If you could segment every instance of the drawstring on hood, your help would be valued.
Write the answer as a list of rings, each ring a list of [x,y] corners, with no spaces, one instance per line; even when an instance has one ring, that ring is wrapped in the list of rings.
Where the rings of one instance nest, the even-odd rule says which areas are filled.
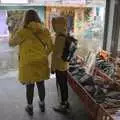
[[[41,23],[37,22],[38,23],[34,22],[30,22],[27,27],[29,29],[35,33],[42,32],[44,32],[45,28],[44,27]]]

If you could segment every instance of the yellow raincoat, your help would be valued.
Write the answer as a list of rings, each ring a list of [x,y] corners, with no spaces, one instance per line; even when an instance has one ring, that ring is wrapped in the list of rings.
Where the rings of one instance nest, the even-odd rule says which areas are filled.
[[[54,20],[52,22],[53,28],[56,33],[56,35],[54,47],[52,59],[52,66],[51,66],[53,71],[57,70],[61,71],[65,71],[68,70],[69,66],[69,62],[64,62],[61,57],[62,55],[65,44],[65,37],[63,36],[59,36],[59,34],[63,34],[66,35],[67,24],[67,20],[63,17],[56,17],[58,18],[54,18]]]
[[[28,28],[22,28],[17,31],[17,32],[12,34],[10,40],[9,39],[9,44],[10,46],[14,46],[19,45],[19,79],[22,84],[26,84],[38,82],[40,81],[49,79],[50,73],[48,62],[48,56],[52,50],[52,40],[49,31],[45,28],[44,28],[42,24],[33,22],[32,22],[26,27]]]

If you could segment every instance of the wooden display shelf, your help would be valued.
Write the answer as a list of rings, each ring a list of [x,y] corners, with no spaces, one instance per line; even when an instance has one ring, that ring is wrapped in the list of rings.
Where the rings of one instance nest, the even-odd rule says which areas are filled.
[[[99,105],[99,110],[98,108],[97,116],[96,120],[114,120],[110,114],[106,111],[102,105]]]
[[[89,114],[92,119],[93,120],[97,120],[95,118],[97,117],[97,113],[99,106],[91,96],[82,86],[83,85],[81,85],[75,80],[73,78],[69,72],[68,75],[68,81],[74,92],[78,94],[77,95],[81,98],[80,99],[84,105],[85,107],[85,108]]]
[[[70,85],[73,90],[80,98],[80,99],[82,102],[85,108],[92,120],[114,120],[111,116],[104,108],[102,105],[96,103],[96,102],[86,90],[78,81],[74,79],[70,73],[68,73],[68,81]]]
[[[113,81],[110,77],[97,67],[96,67],[94,71],[94,75],[97,75],[103,78],[104,80]]]

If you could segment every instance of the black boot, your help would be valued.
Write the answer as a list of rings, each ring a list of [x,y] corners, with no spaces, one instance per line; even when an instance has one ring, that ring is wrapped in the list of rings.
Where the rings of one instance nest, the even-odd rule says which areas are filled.
[[[57,106],[53,108],[54,111],[59,112],[65,114],[63,113],[68,113],[69,111],[70,105],[67,101],[67,103],[61,103]]]
[[[26,112],[31,116],[33,116],[33,106],[31,105],[27,105],[25,109]]]
[[[41,111],[41,112],[45,112],[45,103],[43,102],[40,103],[39,101],[39,107]]]

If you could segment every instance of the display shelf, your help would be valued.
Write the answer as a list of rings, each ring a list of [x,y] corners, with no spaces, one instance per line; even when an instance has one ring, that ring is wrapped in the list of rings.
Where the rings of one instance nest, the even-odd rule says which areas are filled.
[[[110,114],[106,111],[102,105],[99,105],[99,108],[97,112],[97,118],[95,119],[100,120],[114,120]]]
[[[85,107],[85,108],[89,114],[92,119],[93,120],[97,120],[95,119],[97,116],[97,111],[99,107],[99,106],[95,101],[90,95],[82,86],[83,85],[81,85],[75,80],[73,78],[69,72],[68,75],[68,81],[74,92],[78,94],[77,95],[81,98],[80,99],[84,105]]]
[[[97,67],[95,67],[94,73],[94,77],[96,75],[101,77],[105,80],[109,81],[113,81],[110,77]]]
[[[114,120],[110,114],[106,111],[102,105],[96,103],[96,102],[86,90],[81,84],[77,82],[77,79],[76,81],[68,71],[68,82],[71,87],[73,90],[79,97],[83,104],[85,108],[92,120]]]

